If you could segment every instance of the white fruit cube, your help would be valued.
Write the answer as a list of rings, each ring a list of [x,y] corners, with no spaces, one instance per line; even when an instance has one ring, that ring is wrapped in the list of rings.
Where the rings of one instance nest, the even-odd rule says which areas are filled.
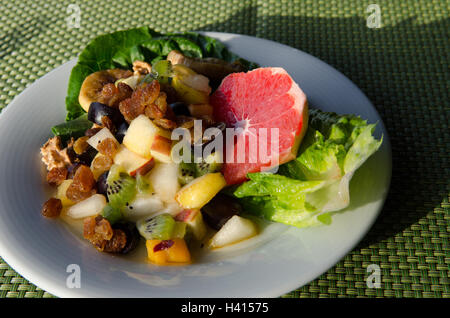
[[[191,230],[196,240],[201,241],[205,236],[207,231],[200,209],[186,209],[181,212],[175,216],[175,220],[178,221],[187,223]]]
[[[134,152],[142,157],[149,159],[152,157],[151,152],[151,147],[156,135],[160,135],[170,139],[171,133],[155,125],[149,118],[144,115],[140,115],[131,122],[129,127],[125,135],[123,140],[123,144],[130,150]]]
[[[182,206],[187,209],[199,209],[211,200],[222,188],[226,186],[226,182],[222,174],[219,172],[217,173],[209,173],[195,179],[186,185],[177,193],[175,198],[178,203]]]
[[[67,215],[75,219],[83,218],[96,215],[102,212],[103,209],[107,204],[105,196],[100,194],[96,194],[68,208]]]
[[[158,196],[154,194],[147,195],[139,195],[123,209],[123,214],[125,219],[135,222],[140,219],[146,216],[151,215],[158,212],[164,208],[164,204]]]
[[[212,238],[210,242],[210,247],[217,248],[240,242],[241,241],[248,239],[258,234],[258,231],[256,226],[251,220],[243,218],[239,216],[235,215],[226,222],[223,226]]]
[[[152,159],[144,158],[129,150],[125,146],[121,145],[118,151],[114,157],[114,163],[121,166],[128,174],[132,175],[136,175],[136,173],[139,169],[143,169],[148,166],[152,164]]]
[[[156,194],[166,203],[171,203],[175,201],[175,195],[180,187],[178,180],[178,165],[173,163],[157,163],[150,172],[148,176],[150,184],[151,184]]]
[[[96,133],[95,135],[88,139],[87,143],[91,146],[97,150],[98,145],[104,140],[109,138],[113,140],[118,144],[117,140],[116,139],[109,129],[105,127]]]

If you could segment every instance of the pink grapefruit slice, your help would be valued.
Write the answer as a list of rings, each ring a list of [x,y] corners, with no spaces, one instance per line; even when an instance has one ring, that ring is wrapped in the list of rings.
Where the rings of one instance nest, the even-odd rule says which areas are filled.
[[[228,128],[241,128],[241,132],[235,139],[235,143],[228,145],[225,151],[233,153],[233,162],[224,162],[222,172],[228,184],[236,184],[245,181],[247,173],[266,170],[276,165],[295,159],[298,148],[307,128],[308,116],[308,110],[307,99],[304,93],[283,68],[268,67],[270,68],[260,68],[244,73],[235,73],[228,75],[210,98],[210,102],[214,108],[214,120],[225,122]],[[265,151],[266,156],[260,156],[261,152],[260,147]],[[255,152],[255,142],[259,143]],[[245,149],[244,156],[241,152]],[[260,142],[266,140],[264,144]]]

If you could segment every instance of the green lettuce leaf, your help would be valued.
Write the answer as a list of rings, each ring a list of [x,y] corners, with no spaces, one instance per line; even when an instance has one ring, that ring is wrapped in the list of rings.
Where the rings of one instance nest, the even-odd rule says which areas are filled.
[[[377,140],[372,136],[376,124],[370,124],[356,116],[322,112],[318,110],[310,110],[309,128],[295,159],[279,167],[279,174],[261,173],[248,174],[249,181],[245,182],[233,190],[232,194],[239,199],[246,211],[272,221],[279,222],[299,227],[304,227],[331,223],[331,212],[337,211],[347,207],[350,202],[349,184],[354,173],[380,146],[383,140]]]
[[[131,69],[132,63],[136,60],[144,60],[152,64],[159,60],[164,59],[171,50],[177,49],[187,56],[200,58],[209,57],[221,58],[229,62],[239,62],[248,69],[256,68],[258,65],[240,58],[228,50],[223,43],[215,39],[193,32],[161,34],[147,27],[141,27],[122,31],[119,31],[99,36],[91,41],[79,55],[77,64],[72,70],[69,80],[66,102],[67,115],[66,120],[72,120],[82,115],[84,112],[78,101],[78,97],[82,83],[88,75],[97,71],[114,68]]]

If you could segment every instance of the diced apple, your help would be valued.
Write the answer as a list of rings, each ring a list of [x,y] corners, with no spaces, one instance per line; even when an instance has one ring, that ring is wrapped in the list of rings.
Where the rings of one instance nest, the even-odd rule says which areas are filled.
[[[60,199],[63,206],[64,207],[70,206],[74,204],[74,202],[67,197],[66,194],[68,188],[71,184],[74,181],[70,179],[66,179],[68,180],[65,180],[58,186],[56,196],[57,199]]]
[[[178,180],[178,165],[173,163],[157,163],[153,169],[150,172],[148,176],[150,182],[156,194],[158,194],[162,201],[166,203],[174,202],[176,194],[180,187]]]
[[[214,248],[218,248],[222,247],[242,241],[250,238],[258,234],[258,231],[256,226],[251,220],[235,215],[226,222],[223,226],[212,238],[210,242],[210,247]]]
[[[183,207],[187,209],[192,209],[196,208],[199,209],[211,200],[222,188],[226,186],[226,182],[223,176],[220,172],[215,173],[209,173],[202,176],[193,180],[178,191],[175,197],[176,201]]]
[[[129,127],[123,139],[123,143],[128,149],[145,158],[150,159],[152,158],[151,151],[151,147],[156,135],[159,135],[170,139],[171,134],[170,132],[159,127],[154,124],[149,118],[144,115],[140,115],[131,122]]]
[[[116,139],[109,129],[105,127],[95,134],[95,135],[88,139],[87,143],[94,148],[98,150],[97,148],[100,143],[104,140],[109,138],[114,140],[118,144],[117,140]]]
[[[157,160],[161,162],[169,163],[172,162],[171,152],[172,146],[172,140],[167,138],[160,135],[156,135],[152,144],[150,152],[153,157]]]
[[[135,222],[140,219],[146,216],[156,213],[164,208],[164,205],[159,196],[150,194],[148,195],[137,195],[135,199],[126,206],[123,211],[124,218],[130,221]]]
[[[178,221],[187,223],[194,236],[196,240],[201,241],[205,236],[207,231],[200,209],[186,209],[181,212],[175,216],[175,220]]]
[[[83,218],[96,215],[100,213],[107,204],[105,196],[100,194],[96,194],[68,208],[67,215],[75,219]]]
[[[114,158],[114,163],[123,167],[126,172],[132,176],[136,176],[138,172],[143,175],[147,174],[153,167],[155,162],[153,158],[148,159],[144,158],[129,150],[125,146],[121,145],[119,149]]]

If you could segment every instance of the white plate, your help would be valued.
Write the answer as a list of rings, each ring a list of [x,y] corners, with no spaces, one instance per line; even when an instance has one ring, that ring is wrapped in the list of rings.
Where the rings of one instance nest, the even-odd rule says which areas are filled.
[[[283,66],[307,95],[311,106],[327,111],[356,114],[372,122],[378,122],[376,136],[385,135],[381,149],[358,170],[351,182],[351,205],[345,212],[334,216],[332,225],[306,229],[299,229],[278,224],[270,225],[258,239],[254,239],[232,250],[213,253],[190,266],[158,267],[145,262],[145,257],[119,257],[97,252],[88,242],[75,235],[59,220],[48,220],[40,215],[41,204],[49,197],[38,148],[50,137],[50,127],[63,121],[65,117],[64,103],[69,75],[76,61],[72,60],[47,74],[25,90],[2,112],[0,120],[0,254],[9,265],[34,284],[56,296],[69,297],[268,297],[279,296],[306,284],[330,268],[349,252],[363,237],[375,220],[382,207],[388,190],[391,173],[391,156],[389,140],[380,116],[363,93],[348,79],[329,65],[299,50],[270,41],[247,36],[221,33],[205,33],[223,41],[231,51],[262,66]],[[81,288],[68,288],[66,282],[68,275],[67,266],[75,263],[81,268]]]

